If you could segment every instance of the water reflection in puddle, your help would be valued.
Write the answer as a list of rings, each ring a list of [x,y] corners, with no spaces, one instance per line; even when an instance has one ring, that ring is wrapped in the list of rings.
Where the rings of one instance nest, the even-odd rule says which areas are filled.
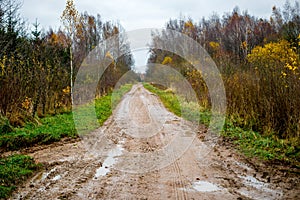
[[[259,199],[276,199],[282,196],[282,192],[277,190],[274,190],[270,188],[269,184],[263,182],[258,180],[252,176],[238,176],[243,180],[243,184],[248,188],[241,188],[237,191],[241,194],[250,198]]]
[[[61,175],[58,175],[56,176],[51,180],[55,181],[60,180],[62,178]]]
[[[223,190],[223,188],[212,183],[205,181],[197,181],[192,184],[192,188],[189,189],[185,188],[181,188],[184,190],[190,192],[196,192],[194,191],[201,192],[215,192]]]
[[[238,166],[242,168],[248,170],[246,171],[251,171],[252,170],[249,166],[244,163],[235,161],[234,163]]]
[[[193,185],[193,187],[196,191],[201,192],[210,192],[219,191],[223,188],[218,187],[218,186],[213,184],[209,182],[203,181],[197,181],[199,182],[194,182]]]
[[[116,162],[118,156],[122,155],[122,153],[124,149],[121,144],[118,144],[115,148],[109,151],[107,157],[104,161],[101,167],[96,170],[96,175],[95,173],[94,179],[96,179],[101,176],[105,176],[110,170],[110,169]]]
[[[251,176],[239,176],[239,178],[243,179],[243,183],[246,185],[251,186],[258,189],[262,189],[264,188],[268,189],[267,186],[267,184],[258,180],[255,178]]]
[[[52,173],[56,171],[56,167],[52,169],[48,172],[44,172],[42,175],[41,180],[43,181]]]

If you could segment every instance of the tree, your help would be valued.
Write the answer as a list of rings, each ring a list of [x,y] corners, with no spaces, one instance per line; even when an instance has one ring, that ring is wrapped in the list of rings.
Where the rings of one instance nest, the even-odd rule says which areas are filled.
[[[71,95],[71,99],[73,105],[73,69],[74,71],[73,62],[73,47],[74,39],[76,36],[76,30],[79,28],[80,24],[80,16],[77,10],[73,1],[74,0],[67,0],[66,5],[66,7],[62,14],[61,19],[62,22],[67,32],[67,34],[69,38],[69,42],[70,60],[70,79]]]
[[[20,8],[21,4],[20,4],[19,0],[2,0],[0,6],[0,49],[2,50],[0,53],[0,57],[4,56],[5,53],[9,56],[13,55],[15,50],[18,43],[18,37],[23,33],[24,29],[24,25],[22,21],[19,16],[18,12]]]
[[[42,32],[38,30],[40,24],[38,22],[36,18],[36,22],[32,25],[34,26],[34,30],[31,32],[34,37],[34,38],[36,42],[39,38],[41,33]]]
[[[282,11],[284,19],[284,23],[281,28],[281,33],[284,39],[289,41],[291,44],[292,45],[300,50],[298,46],[297,38],[300,33],[300,7],[299,2],[296,1],[293,7],[288,0],[287,2],[286,0],[283,11]]]

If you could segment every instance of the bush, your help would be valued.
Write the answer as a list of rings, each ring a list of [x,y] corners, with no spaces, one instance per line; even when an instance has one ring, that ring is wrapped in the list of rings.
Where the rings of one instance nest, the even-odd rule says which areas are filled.
[[[9,120],[7,118],[0,115],[0,135],[3,134],[8,133],[13,131],[13,128],[10,124]]]

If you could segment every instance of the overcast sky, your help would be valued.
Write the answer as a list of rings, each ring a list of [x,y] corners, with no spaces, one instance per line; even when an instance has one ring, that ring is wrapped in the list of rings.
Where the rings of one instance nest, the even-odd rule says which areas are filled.
[[[271,14],[272,6],[276,5],[280,7],[284,4],[285,0],[213,0],[182,0],[178,1],[162,0],[75,0],[76,8],[81,12],[87,11],[88,13],[96,15],[98,13],[102,16],[103,20],[119,21],[127,31],[139,28],[147,28],[151,27],[158,28],[163,27],[168,19],[179,17],[180,13],[184,16],[189,16],[196,20],[200,20],[203,16],[208,17],[214,12],[218,13],[221,17],[226,12],[230,12],[237,5],[241,11],[247,9],[249,13],[258,17],[269,18]],[[43,28],[53,27],[55,29],[60,26],[60,16],[65,7],[65,0],[23,0],[23,5],[21,9],[21,15],[31,23],[37,18]]]
[[[75,0],[75,2],[77,9],[80,13],[86,11],[90,14],[96,15],[98,12],[104,21],[119,21],[126,31],[142,28],[162,28],[170,18],[177,18],[181,15],[190,17],[196,21],[200,20],[203,16],[207,18],[214,12],[221,16],[227,12],[231,12],[234,7],[238,6],[241,11],[246,10],[252,15],[264,18],[270,18],[272,6],[282,7],[286,0],[179,0],[181,1],[169,0]],[[50,27],[56,30],[61,26],[60,20],[60,16],[65,7],[65,0],[23,0],[23,4],[21,10],[21,16],[26,19],[28,23],[33,24],[37,18],[41,26],[47,30]]]

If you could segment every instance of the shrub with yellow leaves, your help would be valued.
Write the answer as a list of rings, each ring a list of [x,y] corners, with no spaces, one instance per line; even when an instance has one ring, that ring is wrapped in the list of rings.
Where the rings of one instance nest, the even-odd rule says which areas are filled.
[[[247,57],[254,70],[254,76],[257,80],[257,88],[256,92],[258,96],[256,103],[252,105],[259,121],[264,129],[272,130],[274,132],[281,138],[297,138],[300,132],[299,126],[298,129],[296,125],[300,120],[300,115],[299,111],[300,107],[300,82],[299,78],[300,73],[299,68],[300,62],[296,47],[293,47],[287,40],[281,40],[277,42],[271,42],[262,46],[255,47]]]
[[[260,69],[263,67],[273,69],[274,71],[278,71],[285,76],[291,72],[294,74],[298,74],[299,68],[299,60],[298,56],[296,52],[296,48],[292,47],[291,46],[289,42],[285,40],[282,40],[278,42],[271,42],[263,46],[264,47],[259,46],[255,47],[247,57],[248,61],[253,64],[256,68],[257,69],[261,71],[263,71],[266,69]]]
[[[70,92],[70,86],[68,86],[61,91],[65,94],[69,94]]]
[[[28,112],[29,113],[31,113],[33,104],[32,103],[32,99],[28,97],[26,97],[24,101],[22,103],[22,108]]]
[[[105,57],[113,60],[113,57],[109,51],[105,54]]]
[[[209,41],[209,46],[215,51],[219,50],[220,46],[221,45],[217,42],[212,42],[214,41],[210,42]]]
[[[162,64],[162,65],[166,65],[172,63],[172,58],[168,56],[166,56],[163,61]]]

